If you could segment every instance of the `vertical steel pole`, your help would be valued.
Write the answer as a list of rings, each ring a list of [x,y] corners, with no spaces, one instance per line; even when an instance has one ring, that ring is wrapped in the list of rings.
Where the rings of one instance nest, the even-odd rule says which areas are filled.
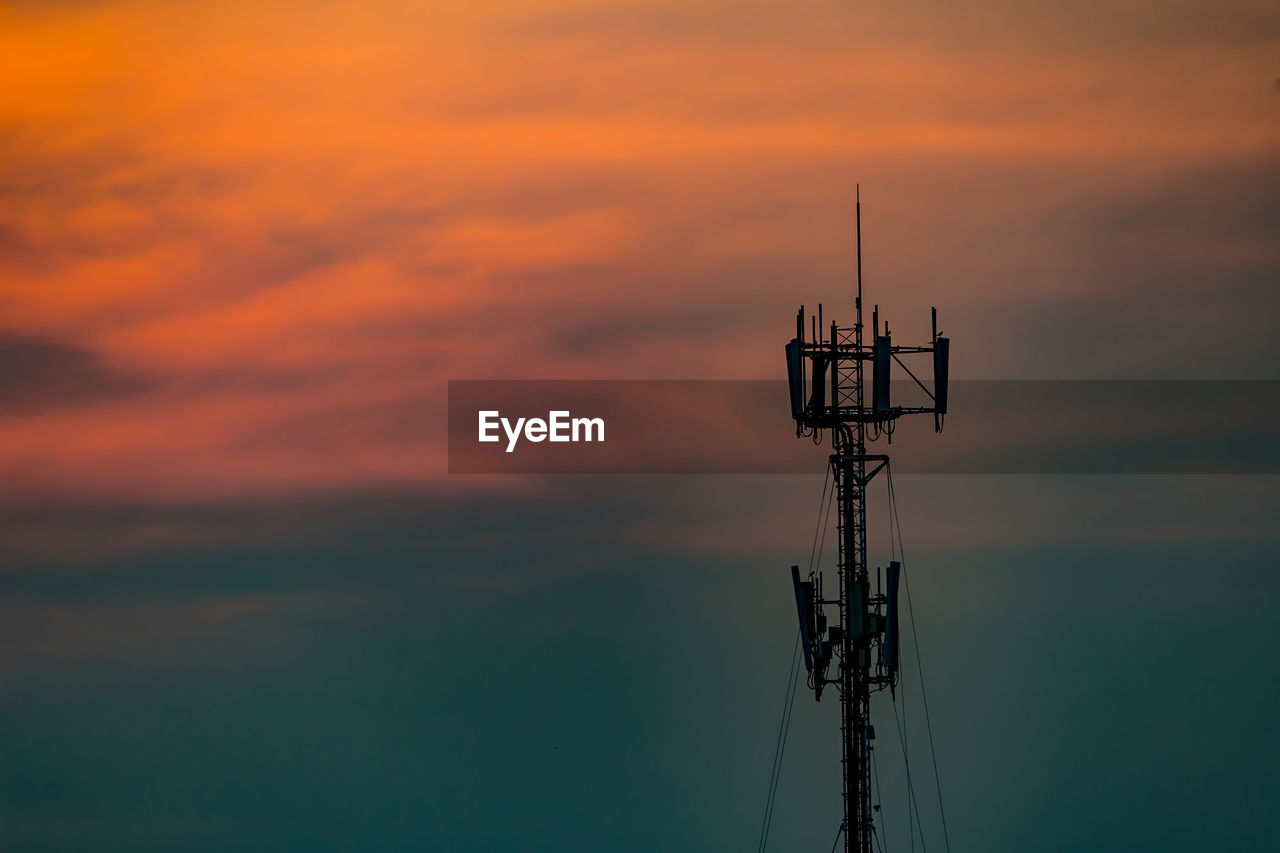
[[[852,517],[850,510],[852,499],[852,465],[845,431],[837,428],[834,442],[836,475],[839,504],[840,551],[838,568],[840,624],[844,629],[840,645],[839,695],[841,706],[841,727],[843,788],[842,795],[846,831],[844,848],[847,853],[858,849],[854,844],[856,820],[855,814],[858,795],[853,781],[856,776],[856,756],[854,724],[851,704],[854,678],[852,661],[854,652],[851,627],[850,585],[852,552],[850,538]]]
[[[866,543],[866,462],[866,423],[859,417],[844,441],[848,467],[841,509],[845,523],[843,605],[848,614],[843,622],[846,628],[845,653],[842,676],[843,715],[848,720],[845,731],[846,852],[851,853],[871,853],[871,820],[869,746],[869,675],[870,653],[866,623],[869,595]],[[857,295],[856,299],[854,408],[859,415],[864,414],[863,375],[863,327],[860,195],[858,190],[856,198]]]

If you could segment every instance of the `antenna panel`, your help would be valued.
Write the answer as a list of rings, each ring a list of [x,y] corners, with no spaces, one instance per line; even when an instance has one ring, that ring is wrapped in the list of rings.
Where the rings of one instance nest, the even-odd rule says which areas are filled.
[[[813,583],[809,581],[801,582],[799,575],[799,569],[798,565],[792,565],[791,572],[796,602],[802,646],[806,670],[811,672],[814,666],[813,649],[814,626],[813,621]]]
[[[873,377],[873,408],[875,412],[886,412],[890,410],[890,366],[892,358],[892,350],[891,339],[890,335],[876,336],[875,343]]]
[[[790,401],[793,418],[799,419],[804,413],[803,362],[798,339],[792,339],[786,346],[787,368],[790,391]]]
[[[891,675],[896,674],[899,666],[899,616],[898,612],[899,598],[899,583],[901,571],[901,562],[892,560],[885,573],[886,588],[886,607],[885,630],[882,649],[884,665]]]
[[[947,414],[947,392],[949,363],[949,337],[940,337],[935,340],[934,351],[934,369],[935,387],[934,391],[935,405],[935,414]]]
[[[826,407],[826,396],[827,382],[826,378],[829,358],[822,356],[816,356],[812,358],[813,366],[812,393],[809,405],[811,415],[818,418],[823,414]]]

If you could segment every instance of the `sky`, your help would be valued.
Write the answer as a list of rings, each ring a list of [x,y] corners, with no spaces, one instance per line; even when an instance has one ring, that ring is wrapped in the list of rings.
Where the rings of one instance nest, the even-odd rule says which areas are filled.
[[[459,477],[446,474],[446,382],[451,379],[775,379],[799,303],[845,318],[852,308],[855,191],[861,194],[865,291],[905,338],[925,337],[936,304],[959,379],[1279,379],[1280,13],[1272,3],[585,2],[0,1],[0,847],[17,850],[175,849],[694,850],[742,848],[757,839],[793,627],[786,568],[809,549],[823,475],[758,477]],[[1272,710],[1279,648],[1275,480],[1268,477],[902,477],[899,488],[951,843],[958,849],[1273,849],[1280,840],[1264,809],[1280,795]],[[826,849],[839,818],[834,706],[800,697],[773,830],[778,847]],[[873,503],[873,563],[888,547]]]

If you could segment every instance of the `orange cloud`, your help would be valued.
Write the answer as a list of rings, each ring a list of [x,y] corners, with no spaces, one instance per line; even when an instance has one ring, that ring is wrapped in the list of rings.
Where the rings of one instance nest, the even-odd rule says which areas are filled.
[[[971,371],[1000,371],[1010,346],[1033,352],[1038,337],[996,340],[992,310],[1043,312],[1080,291],[1105,295],[1063,224],[1064,212],[1095,209],[1122,193],[1149,193],[1186,169],[1253,160],[1276,145],[1270,17],[1247,3],[1219,12],[1212,27],[1180,8],[1150,36],[1138,7],[1110,9],[1115,31],[1099,37],[1090,20],[1063,12],[872,11],[763,2],[607,4],[534,0],[491,8],[472,4],[166,3],[131,0],[52,7],[19,3],[0,13],[0,158],[0,304],[8,330],[87,348],[111,368],[155,378],[144,397],[96,398],[91,406],[0,419],[0,477],[34,486],[191,494],[441,477],[444,380],[464,376],[774,376],[777,350],[796,302],[849,301],[853,182],[872,185],[866,269],[877,302],[941,305],[970,334]],[[1208,246],[1211,258],[1264,266],[1275,259],[1258,241]]]

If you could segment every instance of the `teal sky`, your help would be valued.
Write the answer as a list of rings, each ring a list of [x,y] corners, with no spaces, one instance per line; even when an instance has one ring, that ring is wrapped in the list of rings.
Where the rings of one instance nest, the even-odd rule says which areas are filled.
[[[861,186],[866,292],[901,341],[926,338],[931,304],[952,341],[952,379],[1280,380],[1280,7],[1272,2],[782,2],[778,0],[512,0],[500,3],[195,0],[0,1],[0,851],[721,851],[749,849],[758,836],[795,621],[787,567],[808,555],[823,471],[794,476],[460,477],[446,474],[447,382],[454,379],[779,379],[797,305],[852,322],[855,188]],[[953,850],[1277,850],[1280,495],[1274,476],[900,476],[897,489]],[[827,851],[839,819],[836,706],[798,698],[770,849]],[[893,851],[909,840],[892,718],[877,698],[885,839]],[[1182,399],[1162,448],[1220,424],[1230,457],[1266,441],[1199,399]],[[905,697],[914,773],[931,791],[919,697]],[[979,438],[990,451],[1024,449],[1028,431],[1000,422]],[[888,560],[883,496],[872,494],[871,563]],[[1136,439],[1121,421],[1090,425],[1086,437],[1123,449]],[[921,796],[930,851],[942,850],[932,797]]]
[[[288,518],[297,533],[133,556],[11,566],[4,574],[4,674],[0,705],[4,834],[9,849],[118,850],[196,849],[673,850],[741,849],[756,842],[794,624],[786,566],[807,555],[820,480],[783,477],[547,478],[543,496],[448,499],[404,492],[291,505],[203,506],[182,521],[153,508],[136,511],[152,523],[253,531],[256,521]],[[912,476],[898,479],[909,571],[953,849],[1267,850],[1278,840],[1265,811],[1280,791],[1273,765],[1277,667],[1275,493],[1268,478]],[[836,705],[798,697],[772,832],[776,849],[822,848],[839,815]],[[901,764],[885,702],[875,700],[887,840],[906,842]],[[917,691],[905,692],[916,783],[930,779]],[[930,846],[941,844],[932,798],[921,795]],[[886,520],[872,512],[873,562],[885,561],[874,533]],[[739,531],[767,526],[768,546]]]

